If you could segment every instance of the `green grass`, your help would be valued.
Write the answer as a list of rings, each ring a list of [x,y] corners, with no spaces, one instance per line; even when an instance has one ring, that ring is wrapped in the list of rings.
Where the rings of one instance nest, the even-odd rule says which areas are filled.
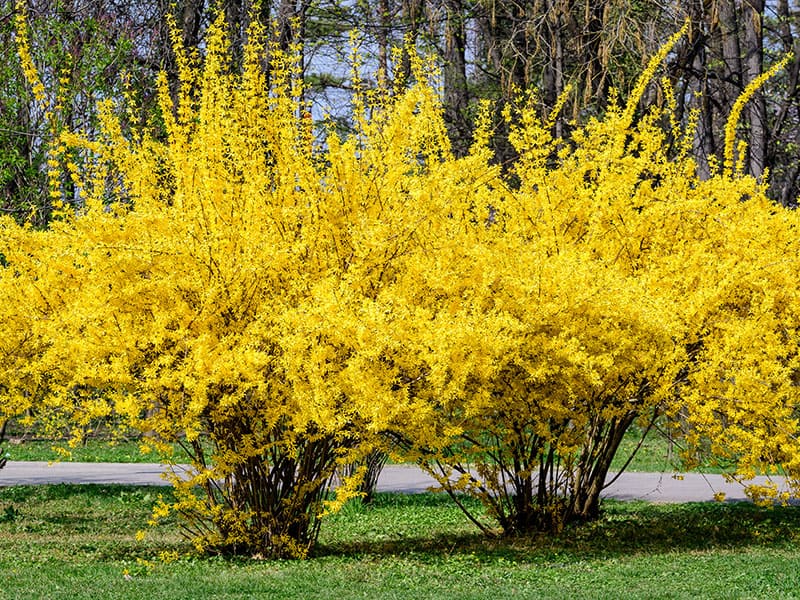
[[[665,433],[652,429],[646,436],[644,441],[631,462],[627,468],[628,471],[643,472],[676,472],[699,471],[706,473],[723,473],[725,469],[708,461],[704,462],[693,468],[687,468],[681,461],[680,454],[683,447],[679,440],[675,441],[669,439]],[[634,425],[627,431],[612,463],[611,471],[617,471],[622,467],[641,439],[642,430]]]
[[[159,462],[159,455],[152,453],[143,453],[138,442],[133,439],[114,443],[101,439],[88,439],[85,444],[71,450],[71,456],[65,457],[54,449],[54,442],[43,440],[28,441],[18,440],[14,443],[6,443],[5,447],[13,461],[52,461],[59,460],[77,462],[125,462],[136,463]],[[629,471],[650,472],[681,472],[686,469],[680,464],[679,449],[663,435],[656,431],[651,431],[628,468]],[[640,430],[634,425],[625,437],[612,466],[613,471],[621,467],[638,442],[641,434]],[[183,452],[176,444],[175,449],[175,457],[178,462],[187,461]],[[717,468],[706,464],[701,466],[703,472],[709,473],[722,472]],[[66,443],[61,443],[61,447],[66,447]]]
[[[6,442],[3,446],[11,461],[46,461],[89,462],[136,463],[148,463],[159,462],[160,455],[153,452],[142,452],[139,442],[134,440],[112,441],[101,439],[89,439],[75,448],[69,449],[66,442],[55,442],[47,440],[28,440],[12,438],[11,442]],[[186,461],[184,452],[176,445],[174,449],[177,462]],[[70,454],[66,455],[55,448],[69,450]]]
[[[607,502],[602,520],[581,528],[571,528],[558,536],[534,536],[491,541],[478,535],[445,496],[379,494],[373,508],[352,504],[325,522],[316,556],[306,561],[263,561],[250,558],[228,559],[195,557],[170,522],[151,530],[144,542],[135,542],[134,531],[145,526],[149,508],[163,488],[59,485],[53,486],[0,488],[0,587],[3,599],[164,598],[311,598],[345,600],[352,598],[465,598],[800,598],[800,512],[795,508],[762,509],[749,504],[650,505],[645,503]],[[177,551],[183,557],[167,564],[157,559],[161,551]]]

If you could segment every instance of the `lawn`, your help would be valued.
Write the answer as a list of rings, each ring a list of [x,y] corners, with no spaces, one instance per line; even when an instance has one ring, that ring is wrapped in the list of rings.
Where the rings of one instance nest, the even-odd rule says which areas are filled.
[[[138,463],[159,462],[160,456],[153,452],[142,452],[138,440],[127,440],[112,442],[102,438],[88,439],[84,444],[70,450],[71,455],[67,456],[57,451],[54,446],[67,447],[65,442],[57,443],[46,440],[31,440],[21,437],[5,444],[10,460],[19,461],[44,461],[65,460],[77,462],[123,462]],[[658,431],[651,429],[628,468],[629,471],[650,472],[662,472],[683,471],[679,457],[680,447]],[[640,441],[641,430],[634,425],[623,440],[611,469],[618,470]],[[178,463],[188,460],[179,445],[174,446],[174,458]],[[701,468],[703,472],[712,473],[721,471],[705,463]]]
[[[345,600],[351,598],[476,598],[800,598],[800,512],[795,508],[762,509],[749,504],[652,505],[644,503],[606,502],[602,521],[580,528],[570,528],[558,536],[534,536],[503,540],[481,538],[445,496],[379,494],[374,506],[365,508],[355,503],[325,522],[316,555],[306,561],[266,561],[251,557],[234,559],[194,556],[171,522],[150,530],[144,542],[135,541],[135,531],[145,526],[149,508],[164,488],[60,485],[54,486],[0,488],[0,589],[3,599],[164,598],[311,598]]]
[[[160,462],[160,455],[155,452],[143,452],[140,443],[133,439],[117,441],[112,441],[102,438],[91,438],[74,448],[68,448],[66,441],[55,442],[51,440],[19,438],[13,437],[3,445],[10,461],[49,461],[96,462],[147,463]],[[174,449],[176,461],[181,462],[187,458],[179,446],[175,445]]]

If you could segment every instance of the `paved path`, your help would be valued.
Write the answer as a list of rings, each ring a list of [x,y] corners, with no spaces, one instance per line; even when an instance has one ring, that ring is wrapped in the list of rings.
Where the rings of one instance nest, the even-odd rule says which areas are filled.
[[[67,483],[96,484],[114,483],[138,485],[168,485],[162,477],[164,466],[157,464],[108,463],[79,463],[65,462],[50,464],[46,462],[9,462],[0,472],[0,486]],[[671,473],[631,473],[623,474],[605,490],[604,496],[624,500],[639,499],[656,502],[712,501],[715,492],[725,492],[727,501],[746,500],[742,485],[727,482],[719,475],[684,474],[680,480]],[[436,482],[415,466],[406,465],[387,465],[381,475],[378,484],[379,491],[411,493],[425,492]],[[774,478],[781,488],[784,483],[782,478]],[[762,484],[767,478],[759,477],[755,481]]]

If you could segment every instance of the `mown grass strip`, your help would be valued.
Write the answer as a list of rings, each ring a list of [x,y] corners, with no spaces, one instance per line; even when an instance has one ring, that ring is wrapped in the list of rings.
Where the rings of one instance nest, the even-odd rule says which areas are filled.
[[[766,509],[743,503],[664,505],[606,502],[602,520],[582,527],[569,527],[560,536],[531,536],[491,541],[479,535],[445,496],[379,494],[371,507],[353,503],[325,522],[316,556],[306,561],[266,561],[255,558],[196,557],[169,522],[150,530],[144,542],[135,541],[135,531],[146,526],[150,506],[169,489],[131,486],[58,485],[0,488],[0,587],[4,598],[82,599],[87,598],[312,598],[344,600],[350,598],[697,598],[796,598],[800,589],[800,511],[795,507]]]
[[[101,438],[89,438],[83,444],[71,449],[68,457],[54,447],[68,448],[66,442],[55,442],[47,440],[29,440],[17,437],[14,442],[6,445],[10,461],[51,461],[62,460],[76,462],[100,462],[145,463],[159,462],[161,457],[157,453],[141,451],[140,443],[135,440],[123,440],[114,442]],[[658,431],[653,430],[648,434],[628,468],[629,471],[648,472],[663,472],[682,471],[679,455],[679,448]],[[641,430],[635,426],[626,434],[612,467],[612,471],[619,469],[639,442]],[[187,462],[188,458],[179,446],[175,445],[173,458],[177,462]],[[709,473],[720,472],[718,468],[707,464],[702,466],[701,471]]]

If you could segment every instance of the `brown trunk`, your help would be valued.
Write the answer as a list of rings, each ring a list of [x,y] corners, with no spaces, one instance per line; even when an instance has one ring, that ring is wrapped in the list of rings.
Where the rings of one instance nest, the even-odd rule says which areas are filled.
[[[602,44],[605,25],[605,16],[608,0],[587,2],[585,8],[585,28],[586,32],[582,45],[584,60],[589,69],[586,76],[584,95],[587,104],[594,100],[600,106],[605,106],[607,100],[608,84],[608,74],[605,62],[602,56]]]
[[[708,40],[705,9],[702,0],[693,0],[690,4],[690,11],[691,25],[689,38],[691,63],[687,66],[690,73],[686,93],[689,97],[688,102],[690,109],[698,109],[699,116],[693,142],[693,153],[697,164],[698,176],[703,179],[710,178],[710,158],[717,155],[716,148],[713,121],[713,114],[709,97],[710,91],[708,85],[708,64],[706,44]]]
[[[390,76],[389,70],[390,42],[389,34],[391,25],[391,10],[389,0],[380,0],[377,9],[378,10],[377,21],[379,25],[376,35],[378,46],[378,63],[379,71],[382,77],[387,78]]]
[[[798,104],[800,75],[800,60],[794,60],[786,68],[788,76],[785,95],[777,112],[771,133],[775,143],[780,144],[784,139],[796,145],[800,145],[800,128],[794,127],[791,122],[796,122],[800,109]],[[772,182],[772,188],[778,201],[785,206],[797,206],[798,181],[800,177],[800,167],[796,160],[792,160],[782,173],[778,167]],[[792,24],[795,18],[790,11],[788,0],[778,0],[777,7],[778,27],[783,53],[794,52],[796,57],[800,55],[800,44],[792,32]]]
[[[765,5],[764,0],[744,0],[742,11],[744,27],[745,67],[746,81],[751,82],[763,72],[763,45],[762,22]],[[767,127],[766,104],[764,94],[759,90],[751,100],[748,106],[747,115],[749,130],[747,172],[756,177],[761,177],[766,166],[767,146]]]
[[[567,516],[569,520],[587,521],[599,517],[600,495],[605,486],[605,481],[614,458],[625,433],[636,418],[637,413],[631,412],[619,420],[606,424],[601,424],[597,427],[596,454],[586,473],[585,477],[575,483],[575,488],[572,493],[573,503]]]
[[[305,41],[305,32],[308,9],[310,5],[310,0],[280,0],[277,9],[278,39],[279,47],[284,51],[289,51],[292,45]]]
[[[423,0],[403,0],[403,6],[404,20],[407,25],[406,41],[409,47],[414,47],[418,36],[423,7]],[[411,67],[409,49],[404,46],[404,50],[402,55],[401,72],[402,77],[406,80],[410,79],[411,71]]]
[[[462,0],[444,0],[445,18],[445,28],[444,79],[444,93],[445,117],[454,153],[458,156],[463,156],[467,154],[470,144],[470,127],[467,115],[468,97],[465,50],[466,42],[466,37],[464,25],[464,8]]]
[[[205,0],[185,0],[180,7],[179,17],[183,36],[183,43],[187,49],[197,48],[200,42],[200,30],[204,8]]]
[[[743,78],[740,43],[740,31],[735,4],[734,0],[719,0],[717,4],[719,27],[721,34],[721,46],[724,69],[723,73],[725,96],[722,108],[723,112],[727,114],[743,88],[742,82]]]
[[[545,106],[548,111],[552,110],[564,89],[564,74],[566,70],[563,38],[565,31],[564,2],[548,0],[546,4],[547,15],[546,20],[546,38],[549,49],[548,58],[543,73],[542,89]],[[563,126],[564,118],[560,115],[556,120],[554,133],[558,138],[563,135]]]

